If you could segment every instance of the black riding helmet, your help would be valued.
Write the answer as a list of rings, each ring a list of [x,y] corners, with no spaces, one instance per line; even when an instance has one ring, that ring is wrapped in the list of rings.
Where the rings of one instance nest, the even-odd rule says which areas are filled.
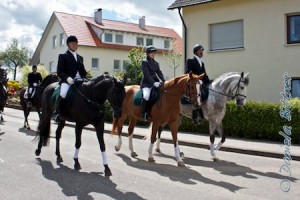
[[[70,35],[67,39],[67,44],[69,44],[71,42],[77,42],[78,44],[78,40],[76,36]]]
[[[155,46],[150,45],[146,47],[146,52],[147,54],[153,52],[158,50],[154,47]]]
[[[199,44],[196,44],[193,49],[193,51],[194,53],[198,51],[199,50],[204,50],[203,46]]]

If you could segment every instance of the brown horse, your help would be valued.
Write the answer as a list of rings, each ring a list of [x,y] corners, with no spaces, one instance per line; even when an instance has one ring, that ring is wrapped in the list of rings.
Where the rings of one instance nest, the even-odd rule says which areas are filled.
[[[179,149],[177,137],[178,127],[177,123],[180,115],[180,100],[183,95],[187,96],[191,102],[198,103],[199,97],[197,91],[197,87],[199,87],[199,80],[203,78],[204,74],[199,75],[195,75],[191,73],[189,74],[181,75],[169,81],[167,81],[163,84],[159,100],[154,104],[151,110],[149,122],[152,121],[152,128],[151,141],[150,146],[148,151],[149,155],[148,160],[150,162],[154,162],[153,153],[153,146],[156,139],[156,135],[159,128],[161,124],[167,123],[169,125],[172,135],[175,152],[175,157],[178,163],[178,166],[184,166],[184,163],[181,158],[179,154]],[[136,157],[137,155],[133,148],[132,143],[132,136],[134,128],[138,120],[143,120],[141,112],[140,106],[134,105],[134,98],[137,93],[140,89],[140,86],[137,85],[125,86],[126,93],[126,97],[123,101],[122,110],[123,110],[122,117],[117,120],[113,119],[113,125],[112,132],[113,134],[117,133],[119,135],[118,144],[119,145],[115,146],[116,151],[120,150],[122,142],[121,137],[123,123],[128,115],[130,119],[129,122],[128,132],[129,138],[129,148],[131,152],[131,156]]]

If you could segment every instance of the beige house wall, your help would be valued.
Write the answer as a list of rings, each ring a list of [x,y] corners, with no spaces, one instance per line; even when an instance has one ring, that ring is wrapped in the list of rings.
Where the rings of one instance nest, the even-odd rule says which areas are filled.
[[[92,72],[93,77],[100,76],[103,72],[107,71],[113,74],[118,71],[113,69],[115,59],[121,61],[121,65],[120,70],[123,71],[123,61],[125,60],[129,61],[128,54],[129,56],[129,51],[125,50],[112,49],[86,46],[79,45],[77,51],[84,59],[84,64],[87,70]],[[55,20],[51,29],[46,39],[44,44],[41,49],[40,54],[40,64],[44,65],[48,71],[55,72],[57,67],[58,57],[59,54],[66,52],[67,48],[66,44],[60,46],[60,34],[64,32],[58,20]],[[156,54],[156,61],[159,62],[162,71],[166,79],[170,79],[174,77],[174,71],[172,67],[168,63],[166,58],[161,54]],[[99,58],[99,69],[92,69],[92,58]],[[57,44],[54,49],[52,44],[54,34],[57,38]],[[182,74],[182,67],[177,69],[176,70],[176,76]],[[64,35],[65,43],[68,36]],[[52,66],[50,70],[50,63],[52,63]],[[159,39],[158,42],[162,42]]]
[[[252,100],[278,102],[280,101],[280,93],[284,88],[283,77],[284,72],[288,72],[291,77],[300,77],[300,45],[287,45],[286,38],[287,33],[286,28],[286,15],[293,13],[300,13],[300,0],[290,0],[286,1],[280,0],[222,0],[216,2],[192,6],[183,8],[183,15],[187,28],[187,53],[189,58],[193,56],[192,48],[197,43],[202,44],[205,48],[203,59],[206,65],[206,70],[211,80],[226,72],[233,71],[243,72],[250,72],[250,84],[248,88],[248,99]],[[224,22],[235,21],[236,20],[243,20],[244,30],[244,48],[236,50],[210,51],[209,43],[209,25]]]

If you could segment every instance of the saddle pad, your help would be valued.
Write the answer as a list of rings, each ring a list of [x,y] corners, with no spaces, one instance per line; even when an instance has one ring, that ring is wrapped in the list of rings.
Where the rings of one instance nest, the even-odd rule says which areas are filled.
[[[59,86],[57,87],[56,87],[54,92],[53,93],[51,97],[51,103],[54,105],[55,104],[57,99],[60,94],[60,86]]]
[[[134,97],[133,101],[134,105],[139,106],[141,105],[142,97],[143,97],[143,93],[141,89],[136,93],[136,95]]]
[[[149,107],[152,107],[157,101],[160,97],[160,89],[158,88],[152,88],[150,93],[150,97],[148,103]],[[134,97],[133,102],[134,100],[134,105],[139,106],[141,105],[142,100],[143,96],[143,92],[141,88],[136,94]]]

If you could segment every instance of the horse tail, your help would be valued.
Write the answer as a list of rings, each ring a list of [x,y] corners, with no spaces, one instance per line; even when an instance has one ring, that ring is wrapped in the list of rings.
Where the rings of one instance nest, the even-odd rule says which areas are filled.
[[[112,126],[111,134],[114,135],[118,135],[118,130],[117,132],[118,126],[118,119],[117,119],[113,117]]]
[[[38,134],[39,138],[43,145],[43,146],[47,146],[49,142],[50,134],[50,126],[51,124],[50,119],[51,121],[50,117],[46,116],[44,116],[44,113],[43,113],[38,126]]]
[[[44,147],[45,145],[46,147],[49,142],[50,134],[51,118],[53,110],[51,102],[51,96],[54,91],[54,88],[49,87],[51,88],[46,88],[42,96],[42,112],[39,123],[38,128],[38,136],[40,140]]]

